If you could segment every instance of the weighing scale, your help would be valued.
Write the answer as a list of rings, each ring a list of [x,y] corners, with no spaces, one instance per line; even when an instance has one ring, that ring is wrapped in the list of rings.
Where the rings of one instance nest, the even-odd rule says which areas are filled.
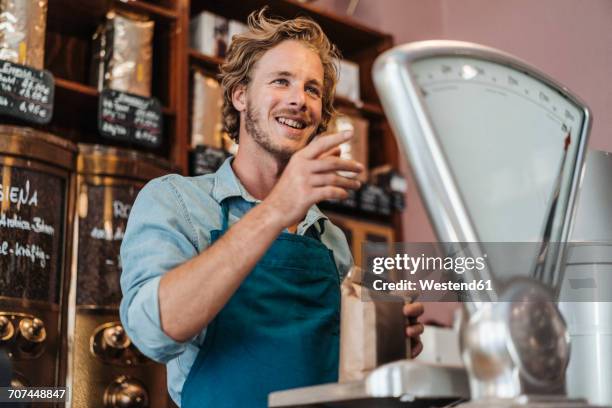
[[[532,66],[506,53],[476,44],[451,41],[426,41],[396,47],[379,56],[374,66],[373,76],[383,107],[403,153],[408,159],[439,240],[450,254],[461,252],[476,257],[487,253],[490,243],[530,243],[531,250],[510,258],[502,253],[487,258],[487,268],[480,272],[465,272],[463,280],[492,279],[495,292],[474,291],[465,304],[461,333],[462,355],[466,368],[436,366],[405,360],[379,367],[363,381],[345,384],[330,384],[272,393],[269,398],[270,407],[419,407],[461,403],[466,407],[588,407],[587,401],[570,399],[565,396],[565,373],[570,353],[569,337],[565,323],[555,303],[560,289],[575,200],[578,191],[591,119],[589,108],[567,89]]]

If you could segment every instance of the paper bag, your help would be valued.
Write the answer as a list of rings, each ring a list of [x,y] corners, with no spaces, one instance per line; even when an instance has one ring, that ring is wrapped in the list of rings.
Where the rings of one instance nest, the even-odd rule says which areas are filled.
[[[154,22],[144,15],[112,10],[106,14],[106,20],[98,29],[94,35],[94,48],[91,79],[100,91],[105,87],[124,92],[136,94],[145,97],[151,97],[152,66],[153,48]]]
[[[20,0],[0,0],[0,59],[29,66],[38,69],[43,69],[44,62],[45,38],[48,5],[46,0],[30,0],[26,1]]]
[[[191,115],[191,147],[194,148],[200,145],[210,146],[219,149],[223,148],[223,128],[222,117],[223,91],[220,85],[216,79],[196,69],[193,74],[192,98]]]
[[[395,297],[396,301],[366,300],[371,297],[364,296],[369,289],[361,285],[361,269],[355,266],[344,280],[341,287],[341,316],[339,382],[345,382],[362,379],[371,371],[382,364],[406,358],[405,322],[402,310],[404,304],[401,298]]]
[[[340,174],[346,177],[355,177],[363,182],[367,182],[368,178],[368,143],[369,122],[358,116],[342,113],[334,117],[330,122],[327,133],[334,133],[349,130],[353,131],[353,137],[347,142],[340,144],[341,154],[341,158],[355,160],[364,165],[364,171],[357,175],[354,173],[341,171]]]

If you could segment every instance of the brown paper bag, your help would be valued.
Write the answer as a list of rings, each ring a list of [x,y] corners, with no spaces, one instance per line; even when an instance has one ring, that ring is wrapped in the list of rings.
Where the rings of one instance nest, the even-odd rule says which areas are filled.
[[[340,144],[341,154],[341,158],[355,160],[364,165],[364,171],[356,175],[355,173],[341,171],[340,174],[346,177],[355,177],[363,182],[367,182],[368,178],[368,142],[369,122],[362,118],[352,114],[342,113],[333,117],[328,126],[327,132],[328,134],[349,130],[353,131],[353,137],[347,142]]]
[[[0,59],[26,65],[38,69],[43,69],[44,64],[45,38],[48,4],[47,0],[27,1],[1,0],[0,5],[0,45]]]
[[[402,311],[403,303],[400,297],[396,301],[362,300],[369,289],[361,285],[361,268],[353,267],[343,282],[341,288],[340,360],[339,367],[339,382],[345,382],[362,379],[371,371],[382,364],[406,358],[406,345],[404,317]]]
[[[106,15],[106,21],[99,26],[93,38],[94,42],[94,48],[91,77],[93,82],[100,91],[105,87],[146,97],[151,97],[153,41],[155,22],[146,15],[116,10],[110,10]]]
[[[211,76],[209,76],[199,70],[195,70],[193,74],[191,118],[191,147],[194,148],[199,145],[204,145],[213,147],[219,149],[223,148],[223,128],[222,117],[223,91],[217,80]]]

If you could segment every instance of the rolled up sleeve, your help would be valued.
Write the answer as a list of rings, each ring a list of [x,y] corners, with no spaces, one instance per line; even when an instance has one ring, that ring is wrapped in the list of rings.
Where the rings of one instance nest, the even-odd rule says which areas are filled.
[[[150,182],[141,190],[132,208],[121,247],[122,272],[120,281],[123,296],[120,307],[120,316],[122,323],[131,339],[141,352],[156,361],[165,363],[183,353],[188,342],[180,343],[167,336],[161,328],[158,293],[161,276],[167,272],[197,255],[202,237],[197,235],[184,203],[171,181],[171,175]]]

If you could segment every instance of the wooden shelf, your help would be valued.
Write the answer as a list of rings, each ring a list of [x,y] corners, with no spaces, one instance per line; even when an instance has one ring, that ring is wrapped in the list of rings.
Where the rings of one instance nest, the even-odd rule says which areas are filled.
[[[363,102],[361,107],[360,109],[365,112],[372,115],[375,115],[384,117],[384,112],[383,107],[376,103],[371,103]]]
[[[155,22],[153,35],[152,82],[151,93],[162,103],[164,143],[152,152],[170,160],[185,173],[187,168],[187,130],[188,114],[187,87],[187,70],[188,0],[48,0],[45,52],[45,68],[53,73],[56,81],[54,118],[49,128],[77,143],[97,142],[112,145],[113,141],[100,139],[97,124],[99,93],[95,87],[88,85],[91,70],[94,34],[111,9],[142,15]]]
[[[375,103],[368,103],[366,102],[356,103],[353,101],[344,97],[336,96],[334,100],[338,108],[345,107],[358,110],[364,115],[370,117],[384,118],[384,112],[382,108],[379,104]]]
[[[89,107],[94,106],[97,108],[99,93],[94,87],[61,78],[55,78],[56,92],[56,100],[60,100],[67,98],[72,101],[76,101],[75,106],[78,106],[82,108],[85,106]],[[162,113],[166,116],[175,116],[177,112],[165,106],[162,106]]]
[[[382,224],[388,226],[392,226],[394,222],[394,213],[387,215],[379,214],[368,212],[363,211],[356,209],[352,209],[342,208],[337,206],[332,203],[326,202],[322,202],[316,205],[326,212],[326,214],[330,212],[340,215],[352,217],[364,221]]]
[[[219,71],[219,66],[224,62],[223,58],[212,56],[206,55],[199,52],[193,49],[189,49],[188,56],[189,54],[189,61],[190,65],[198,67],[208,72],[216,75]]]
[[[55,78],[56,89],[59,89],[69,93],[75,96],[89,97],[93,97],[98,98],[99,92],[93,87],[68,80],[60,78]]]
[[[179,18],[178,10],[159,6],[145,1],[137,0],[124,1],[114,0],[48,0],[47,30],[72,36],[91,38],[97,27],[104,19],[109,9],[114,8],[128,12],[143,14],[161,25],[175,24]]]
[[[349,17],[339,16],[320,9],[315,6],[302,3],[292,0],[244,0],[232,2],[230,6],[227,1],[209,0],[191,0],[191,17],[205,10],[209,11],[224,17],[246,22],[248,15],[253,11],[268,6],[268,15],[289,19],[299,16],[307,16],[317,21],[325,32],[340,49],[344,57],[350,59],[352,55],[360,53],[365,48],[376,47],[388,43],[392,38],[388,35],[363,25]]]
[[[164,7],[159,6],[148,2],[137,0],[122,1],[118,0],[114,0],[113,4],[117,9],[145,14],[154,20],[159,21],[173,22],[178,19],[179,15],[177,11]]]
[[[99,144],[146,151],[167,159],[171,159],[168,153],[177,142],[174,129],[179,118],[176,112],[166,107],[162,107],[164,139],[161,146],[157,148],[147,148],[126,142],[101,137],[98,128],[98,109],[99,93],[96,88],[81,83],[60,78],[55,78],[55,92],[54,113],[52,122],[47,126],[50,131],[76,143]],[[175,165],[180,162],[172,161]]]

